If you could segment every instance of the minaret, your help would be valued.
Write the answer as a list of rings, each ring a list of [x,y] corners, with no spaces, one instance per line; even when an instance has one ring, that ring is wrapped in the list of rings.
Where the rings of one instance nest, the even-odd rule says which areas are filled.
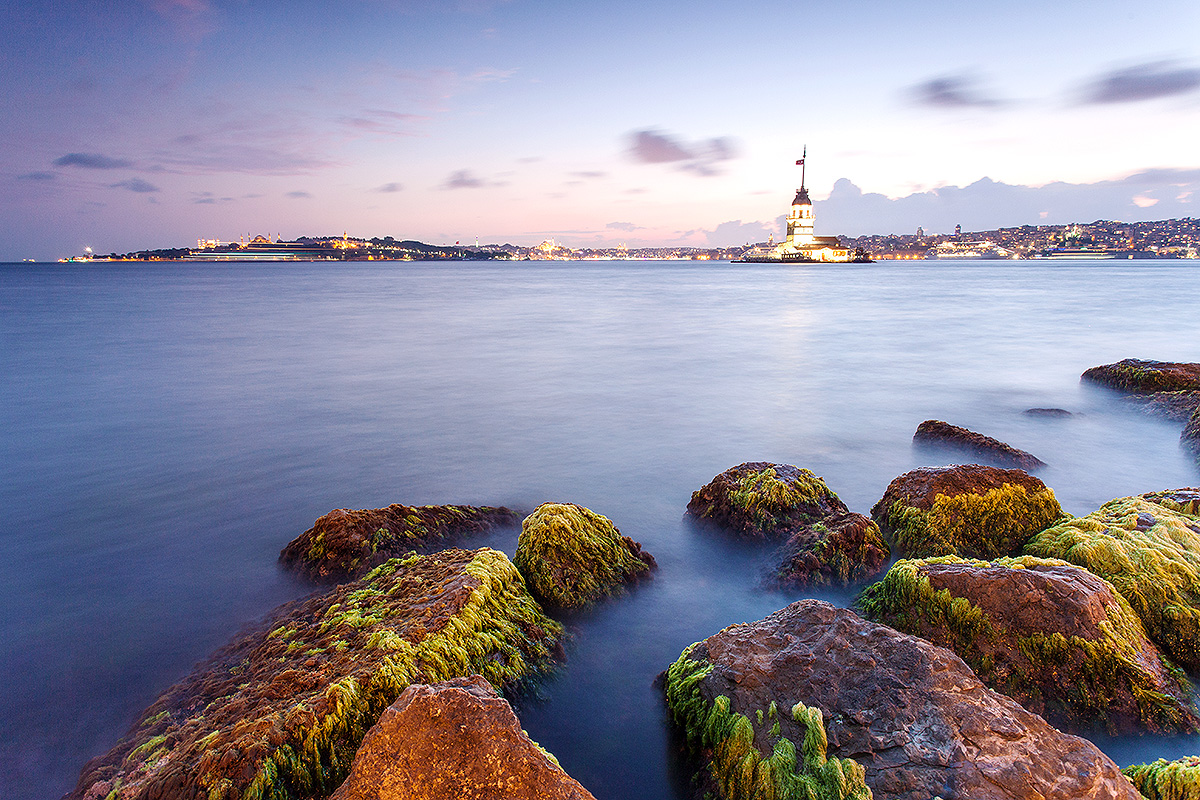
[[[786,244],[794,248],[810,247],[814,241],[814,217],[812,204],[805,186],[805,177],[806,145],[802,157],[796,164],[802,166],[802,179],[801,186],[796,195],[791,206],[787,220],[787,233]]]

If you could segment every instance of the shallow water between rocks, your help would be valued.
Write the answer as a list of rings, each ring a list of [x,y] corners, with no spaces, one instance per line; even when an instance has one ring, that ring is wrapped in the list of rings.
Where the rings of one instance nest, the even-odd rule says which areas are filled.
[[[524,728],[600,799],[676,797],[688,777],[671,758],[671,733],[654,679],[689,644],[732,623],[758,619],[803,595],[849,604],[851,592],[780,593],[759,585],[771,551],[693,529],[682,518],[689,495],[723,469],[751,459],[796,464],[821,474],[852,510],[867,513],[894,476],[942,457],[911,446],[917,424],[935,417],[999,438],[1048,462],[1038,473],[1070,513],[1085,514],[1115,496],[1200,484],[1200,470],[1177,445],[1182,423],[1154,417],[1078,380],[1084,368],[1129,357],[1200,362],[1199,262],[933,262],[790,266],[687,262],[0,265],[0,608],[0,796],[14,800],[57,797],[73,787],[84,761],[109,749],[153,698],[245,625],[311,588],[280,572],[275,562],[281,547],[332,508],[435,503],[504,504],[527,511],[546,500],[576,502],[607,516],[658,559],[658,577],[624,597],[570,617],[567,663],[516,704]],[[1200,752],[1200,740],[1142,737],[1099,742],[1121,764]],[[517,530],[500,530],[464,543],[515,551]],[[1026,416],[1030,407],[1067,408],[1070,417]]]

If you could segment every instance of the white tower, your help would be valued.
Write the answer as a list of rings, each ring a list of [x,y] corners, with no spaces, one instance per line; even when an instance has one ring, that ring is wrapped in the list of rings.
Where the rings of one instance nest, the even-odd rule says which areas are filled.
[[[810,247],[814,242],[814,216],[812,203],[805,187],[805,175],[806,145],[802,157],[796,164],[802,166],[802,184],[793,201],[787,219],[787,232],[786,245],[795,248]]]

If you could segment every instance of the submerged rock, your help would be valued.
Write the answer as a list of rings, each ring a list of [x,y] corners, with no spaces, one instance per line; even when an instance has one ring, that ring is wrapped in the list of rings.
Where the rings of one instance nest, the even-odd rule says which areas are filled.
[[[831,585],[844,587],[861,583],[879,573],[888,563],[890,550],[876,523],[862,514],[848,512],[800,527],[780,549],[780,557],[769,582],[783,588],[801,588],[812,585]]]
[[[913,470],[894,479],[872,509],[872,516],[886,534],[891,534],[902,552],[913,557],[952,555],[987,559],[1018,554],[1027,540],[1063,516],[1062,510],[1052,491],[1039,480],[1020,470],[969,464]]]
[[[449,537],[485,530],[495,525],[515,525],[519,518],[516,512],[504,507],[479,507],[456,505],[430,506],[410,506],[394,504],[385,508],[356,510],[336,509],[317,519],[313,526],[288,544],[279,555],[284,565],[318,581],[337,581],[359,576],[388,559],[436,544],[442,546]]]
[[[484,548],[476,551],[455,550],[388,561],[361,579],[280,607],[262,629],[241,636],[180,682],[165,692],[111,751],[87,764],[70,799],[91,796],[98,784],[108,785],[108,800],[178,798],[298,800],[329,795],[344,780],[363,735],[410,684],[432,682],[479,673],[496,686],[510,686],[545,668],[558,648],[563,628],[545,615],[527,591],[519,574],[504,553]]]
[[[1124,596],[1141,619],[1150,638],[1174,661],[1192,671],[1200,670],[1200,518],[1197,514],[1200,490],[1190,488],[1111,500],[1087,516],[1066,520],[1034,536],[1025,547],[1027,554],[1049,558],[1058,558],[1074,563],[1107,580]]]
[[[1198,462],[1200,462],[1200,406],[1197,406],[1185,428],[1181,435],[1181,444],[1194,455]]]
[[[1088,741],[1060,732],[1013,701],[986,688],[954,653],[818,600],[800,600],[758,622],[732,626],[688,648],[666,674],[667,703],[691,747],[698,752],[721,798],[770,797],[768,791],[754,792],[755,787],[803,780],[829,778],[812,796],[866,797],[856,786],[860,774],[876,797],[898,800],[1015,800],[1033,797],[1141,799],[1134,788],[1107,757]],[[824,795],[827,785],[835,784],[846,793]],[[777,797],[806,796],[775,791]]]
[[[1188,756],[1169,762],[1165,759],[1159,759],[1152,763],[1131,766],[1124,769],[1124,773],[1147,800],[1193,800],[1200,796],[1200,756]]]
[[[1018,449],[998,440],[940,420],[926,420],[919,425],[913,439],[914,444],[950,448],[969,453],[977,457],[1005,467],[1015,467],[1027,470],[1045,466],[1044,462],[1029,453]]]
[[[509,704],[481,677],[477,675],[429,685],[410,685],[384,713],[363,740],[346,780],[329,800],[594,800],[589,792],[561,769],[556,760],[527,736]]]
[[[1078,733],[1104,729],[1108,734],[1193,732],[1200,729],[1200,720],[1190,703],[1190,687],[1178,669],[1163,661],[1127,601],[1104,580],[1073,564],[1028,556],[985,562],[950,557],[898,562],[881,581],[865,589],[858,603],[866,616],[955,651],[989,687],[1008,696],[1055,725]]]
[[[1152,360],[1126,359],[1119,362],[1091,368],[1082,373],[1081,379],[1119,390],[1134,393],[1167,392],[1190,390],[1200,390],[1200,363],[1161,362]]]
[[[788,536],[802,527],[829,517],[847,513],[848,509],[820,478],[809,470],[789,465],[764,462],[747,462],[726,470],[693,494],[687,508],[687,514],[696,520],[748,538],[781,537]]]
[[[1030,416],[1053,418],[1061,418],[1074,416],[1070,411],[1060,408],[1047,408],[1040,407],[1027,409],[1023,413]]]
[[[641,545],[619,531],[608,518],[575,504],[543,503],[523,522],[514,561],[536,597],[549,606],[560,608],[584,607],[620,591],[622,586],[648,576],[657,565],[652,555],[642,551]]]

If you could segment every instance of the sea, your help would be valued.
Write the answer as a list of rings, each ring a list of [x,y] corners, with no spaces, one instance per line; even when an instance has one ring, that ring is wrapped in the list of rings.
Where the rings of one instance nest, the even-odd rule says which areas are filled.
[[[1072,514],[1086,514],[1113,497],[1200,484],[1200,469],[1178,445],[1182,422],[1153,415],[1079,379],[1085,368],[1130,357],[1200,362],[1200,261],[970,262],[781,265],[661,261],[601,262],[94,263],[0,265],[0,798],[55,798],[72,789],[85,762],[111,748],[155,697],[238,632],[280,604],[314,590],[277,566],[279,549],[331,509],[443,503],[505,505],[527,512],[543,501],[576,502],[608,517],[658,559],[656,577],[623,596],[569,617],[565,663],[515,702],[523,727],[599,799],[684,797],[689,784],[655,679],[688,645],[734,623],[756,620],[803,596],[849,605],[847,591],[782,592],[763,587],[773,548],[736,542],[684,522],[689,495],[723,470],[748,460],[788,463],[814,470],[853,510],[868,513],[893,477],[955,457],[913,448],[912,434],[923,419],[941,419],[1001,439],[1046,461],[1039,475]],[[1130,737],[1099,742],[1121,765],[1200,752],[1198,738]],[[504,528],[465,541],[514,553],[518,530]],[[1067,409],[1071,416],[1033,416],[1026,410]]]

